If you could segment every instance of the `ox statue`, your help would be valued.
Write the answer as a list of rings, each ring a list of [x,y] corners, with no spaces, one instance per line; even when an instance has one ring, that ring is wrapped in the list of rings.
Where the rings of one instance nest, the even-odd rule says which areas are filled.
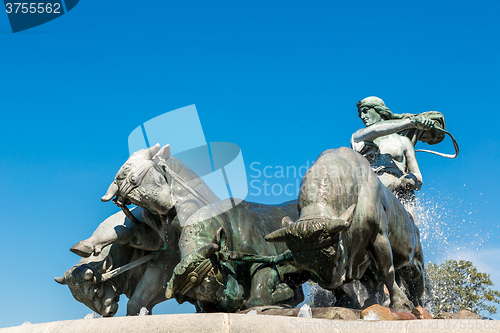
[[[56,282],[68,285],[74,298],[102,316],[107,317],[112,316],[117,312],[119,296],[124,293],[129,299],[127,305],[127,315],[137,315],[142,307],[146,307],[151,313],[153,306],[165,300],[165,286],[171,277],[173,269],[180,260],[177,248],[177,236],[174,230],[170,230],[168,246],[164,246],[164,242],[155,231],[145,224],[136,224],[126,217],[123,212],[118,212],[102,222],[91,237],[97,240],[105,240],[98,247],[95,254],[82,258],[79,263],[70,269],[61,277],[55,278]],[[134,208],[131,213],[138,219],[152,223],[155,217],[140,208]],[[109,246],[105,243],[113,237],[118,240]]]
[[[182,259],[175,269],[166,291],[167,299],[175,296],[180,302],[185,297],[200,300],[211,304],[211,310],[232,312],[242,309],[257,306],[277,304],[297,305],[304,299],[301,286],[310,276],[288,261],[270,260],[266,258],[280,257],[287,250],[284,244],[266,242],[263,237],[273,230],[280,227],[279,223],[283,217],[290,213],[297,217],[297,201],[274,206],[253,203],[242,201],[233,209],[226,209],[230,202],[225,200],[220,203],[204,207],[192,216],[199,222],[186,225],[178,242]],[[214,210],[222,212],[214,215]],[[273,217],[281,217],[274,221]]]
[[[83,257],[96,257],[110,244],[126,244],[135,248],[150,251],[158,250],[165,243],[172,252],[178,251],[183,259],[177,266],[170,261],[164,266],[165,272],[160,281],[167,276],[171,281],[166,298],[175,296],[180,301],[196,302],[200,311],[235,311],[244,307],[275,304],[298,304],[303,298],[301,283],[304,279],[304,273],[289,263],[267,264],[246,263],[242,261],[220,262],[204,266],[203,278],[197,280],[191,276],[186,280],[193,282],[191,288],[177,288],[179,282],[183,282],[185,267],[196,266],[200,258],[213,257],[206,246],[211,247],[215,235],[219,234],[220,245],[227,253],[241,251],[252,255],[259,254],[270,256],[279,255],[287,249],[283,244],[268,244],[263,239],[264,235],[280,227],[279,222],[285,216],[298,217],[297,201],[280,205],[264,205],[242,201],[236,205],[229,199],[221,201],[197,175],[179,160],[170,156],[170,146],[156,146],[134,153],[120,169],[102,201],[113,200],[122,210],[127,219],[134,222],[123,228],[112,228],[105,232],[96,233],[72,247],[71,251]],[[141,214],[132,213],[127,207],[131,203],[143,209]],[[204,293],[199,290],[207,285],[210,292]],[[127,312],[132,315],[137,313],[133,310]],[[71,273],[64,274],[71,280]],[[165,290],[166,282],[159,291]],[[209,282],[200,285],[202,281]]]
[[[267,235],[266,240],[270,242],[285,242],[295,262],[300,268],[310,272],[315,280],[324,288],[334,290],[346,282],[361,279],[367,270],[373,270],[377,280],[387,286],[390,296],[390,306],[396,308],[410,309],[414,306],[421,305],[421,298],[424,290],[423,265],[423,257],[418,230],[412,218],[400,202],[379,180],[364,157],[351,149],[343,147],[338,149],[324,151],[307,172],[302,180],[299,197],[299,219],[294,222],[289,218],[285,218],[283,222],[286,226]],[[396,273],[404,278],[410,289],[411,302],[405,295],[396,282]]]

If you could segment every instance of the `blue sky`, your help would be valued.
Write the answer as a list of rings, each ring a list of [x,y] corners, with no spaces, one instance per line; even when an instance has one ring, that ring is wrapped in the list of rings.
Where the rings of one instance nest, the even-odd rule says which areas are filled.
[[[51,22],[13,35],[6,15],[0,15],[0,86],[2,125],[0,133],[0,200],[4,227],[0,236],[0,300],[0,327],[49,321],[81,318],[91,311],[73,299],[68,289],[52,281],[79,260],[68,248],[90,235],[100,222],[118,210],[113,204],[99,201],[128,155],[127,137],[132,130],[152,117],[195,103],[208,141],[227,141],[239,144],[250,177],[254,161],[263,166],[301,166],[315,159],[323,150],[348,145],[351,134],[363,125],[357,116],[355,102],[369,95],[380,96],[395,113],[438,110],[445,114],[448,128],[460,143],[461,155],[454,161],[423,153],[417,156],[424,180],[421,196],[427,216],[426,259],[434,261],[462,257],[471,259],[489,273],[500,290],[500,222],[497,214],[499,178],[496,172],[499,159],[497,100],[500,86],[499,1],[474,2],[470,1],[411,2],[383,1],[234,1],[168,1],[143,3],[82,1],[69,13]],[[193,310],[172,304],[159,306],[155,313],[170,313]],[[432,148],[447,152],[453,150],[450,140]],[[260,197],[248,198],[271,203],[288,198]]]

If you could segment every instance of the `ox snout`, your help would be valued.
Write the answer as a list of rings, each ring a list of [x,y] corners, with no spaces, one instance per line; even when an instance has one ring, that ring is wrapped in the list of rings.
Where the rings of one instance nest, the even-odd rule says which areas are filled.
[[[100,314],[104,317],[111,317],[115,315],[118,309],[118,304],[114,299],[108,298],[104,303],[104,311]]]

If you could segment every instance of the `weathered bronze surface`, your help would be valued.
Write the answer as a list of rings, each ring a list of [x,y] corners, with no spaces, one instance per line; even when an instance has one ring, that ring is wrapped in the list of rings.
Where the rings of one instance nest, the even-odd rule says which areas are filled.
[[[312,273],[313,277],[323,288],[334,290],[346,282],[361,279],[368,267],[374,267],[379,281],[387,286],[390,294],[391,306],[395,308],[409,308],[419,305],[424,288],[423,270],[423,258],[418,229],[400,201],[384,186],[373,172],[367,160],[355,151],[345,147],[334,150],[328,150],[321,154],[305,175],[300,188],[299,201],[300,216],[297,221],[266,236],[267,240],[273,242],[285,242],[291,251],[296,263],[299,267]],[[406,277],[412,288],[411,292],[413,304],[408,300],[395,281],[395,271],[400,271],[402,277]]]
[[[419,141],[435,144],[441,142],[447,133],[455,145],[455,155],[437,154],[453,158],[459,153],[456,141],[445,129],[444,116],[435,110],[417,115],[392,113],[380,98],[371,96],[357,102],[358,113],[366,127],[355,132],[351,139],[351,149],[345,147],[324,151],[308,170],[302,181],[298,200],[278,205],[266,205],[230,199],[220,200],[201,178],[179,160],[170,156],[170,147],[157,145],[134,153],[120,169],[102,200],[112,201],[123,210],[101,223],[92,236],[76,244],[70,250],[84,258],[55,281],[68,285],[75,298],[103,316],[114,316],[119,295],[124,294],[129,298],[127,315],[136,315],[143,306],[150,311],[155,304],[171,298],[193,303],[199,311],[222,311],[233,312],[258,306],[281,305],[295,306],[304,299],[301,284],[311,278],[324,288],[334,292],[338,303],[360,308],[384,301],[384,285],[388,290],[391,308],[408,309],[424,304],[422,298],[425,288],[425,272],[418,228],[415,223],[414,191],[421,188],[423,181],[415,155],[414,145]],[[360,301],[357,285],[372,293],[367,301]],[[135,209],[128,209],[129,204],[137,205]]]
[[[91,237],[76,244],[71,250],[86,258],[56,281],[67,283],[77,299],[102,315],[111,316],[116,312],[115,306],[106,305],[112,302],[108,296],[102,297],[90,291],[101,281],[86,278],[80,274],[88,260],[92,260],[101,274],[119,266],[101,268],[108,255],[101,252],[110,244],[120,244],[147,252],[158,251],[164,256],[166,247],[168,253],[164,259],[154,261],[163,269],[145,271],[141,279],[126,281],[141,295],[131,299],[127,313],[133,316],[141,306],[149,308],[165,299],[166,278],[173,276],[167,291],[168,299],[175,296],[180,302],[190,301],[201,311],[234,311],[245,307],[280,303],[295,305],[303,301],[302,284],[308,276],[286,261],[277,265],[232,260],[221,261],[213,258],[213,265],[199,283],[180,294],[178,287],[184,284],[186,279],[196,280],[188,274],[206,259],[219,251],[206,252],[206,246],[210,246],[219,229],[223,230],[218,246],[226,253],[234,252],[271,257],[282,254],[287,248],[282,244],[268,244],[263,237],[268,233],[280,227],[283,216],[298,217],[297,201],[278,205],[263,205],[244,201],[233,207],[231,200],[220,201],[205,183],[180,161],[170,155],[169,147],[154,147],[134,153],[120,169],[102,201],[114,200],[121,207],[131,203],[139,206],[132,213],[140,224],[134,223],[126,216],[128,212],[120,213],[104,222]],[[123,265],[133,260],[126,250],[122,256],[118,251],[113,251],[114,261]],[[125,287],[120,284],[126,273],[121,278],[111,279],[116,285],[116,294],[125,293]],[[140,288],[154,279],[158,286]],[[190,185],[190,189],[176,180],[177,176]],[[169,176],[165,169],[175,173],[176,178]]]

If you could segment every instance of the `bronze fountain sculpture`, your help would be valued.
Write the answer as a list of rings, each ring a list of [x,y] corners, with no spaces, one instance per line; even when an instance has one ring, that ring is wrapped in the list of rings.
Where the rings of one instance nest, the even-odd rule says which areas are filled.
[[[433,144],[442,141],[446,133],[443,115],[435,111],[417,115],[393,114],[378,97],[368,97],[358,103],[358,112],[366,127],[355,132],[351,138],[352,149],[344,147],[323,152],[309,169],[302,181],[298,200],[278,205],[265,205],[243,201],[231,208],[231,200],[220,200],[196,174],[175,157],[170,156],[170,147],[157,145],[134,153],[120,169],[102,201],[114,201],[123,210],[104,221],[91,237],[76,244],[71,250],[84,258],[55,281],[68,285],[75,298],[103,316],[113,316],[116,312],[118,295],[125,294],[129,299],[127,315],[136,315],[142,306],[150,310],[156,304],[170,298],[193,303],[200,312],[224,311],[231,312],[262,305],[297,305],[304,299],[301,284],[310,279],[326,289],[336,291],[354,280],[371,280],[378,290],[386,286],[390,294],[390,307],[408,309],[423,304],[422,297],[426,288],[422,249],[412,207],[414,191],[420,189],[422,179],[415,156],[414,146],[419,140]],[[458,153],[458,146],[452,136],[456,155],[439,155],[454,158]],[[133,204],[138,207],[129,211],[128,204]],[[398,283],[407,286],[406,294]]]

